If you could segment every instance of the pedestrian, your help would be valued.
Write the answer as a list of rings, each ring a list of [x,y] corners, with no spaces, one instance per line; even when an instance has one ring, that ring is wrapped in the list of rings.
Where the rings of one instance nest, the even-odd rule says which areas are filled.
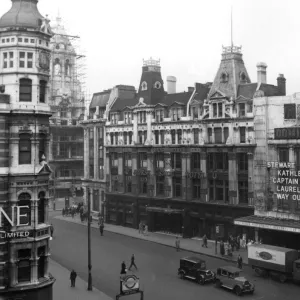
[[[144,235],[148,235],[148,225],[145,225],[144,228]]]
[[[54,199],[53,204],[53,209],[55,212],[56,208],[56,201]]]
[[[62,211],[62,215],[64,218],[65,214],[65,209],[63,207]]]
[[[176,237],[175,244],[176,250],[177,252],[180,251],[180,241],[178,237]]]
[[[202,247],[206,247],[207,249],[207,237],[205,233],[202,240],[203,241],[202,246]]]
[[[243,260],[240,254],[239,253],[237,260],[237,264],[238,268],[242,269],[243,261]]]
[[[53,236],[54,228],[52,223],[51,222],[50,229],[50,233],[52,239]]]
[[[129,270],[131,270],[131,266],[132,268],[134,266],[136,270],[138,269],[135,263],[135,258],[134,254],[132,254],[131,261],[131,263],[128,269]]]
[[[123,294],[122,287],[122,283],[124,279],[125,275],[126,277],[127,271],[125,261],[123,261],[121,265],[120,280],[120,294]]]
[[[104,228],[104,226],[102,222],[99,227],[101,236],[103,236]]]
[[[73,269],[70,274],[71,286],[71,287],[75,287],[75,283],[77,275],[77,274]]]
[[[139,234],[142,234],[143,229],[143,225],[141,221],[139,224]]]
[[[221,240],[220,245],[220,253],[223,257],[225,253],[225,248],[223,240]]]

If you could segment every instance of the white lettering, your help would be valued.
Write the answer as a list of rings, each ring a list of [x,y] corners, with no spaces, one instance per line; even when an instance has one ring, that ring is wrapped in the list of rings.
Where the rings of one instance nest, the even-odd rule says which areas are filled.
[[[0,207],[0,227],[2,224],[2,213],[6,219],[11,225],[12,226],[14,226],[14,207],[12,207],[12,216],[11,220],[3,209],[4,208]]]
[[[21,208],[29,208],[29,206],[17,206],[17,226],[23,225],[27,225],[30,223],[28,222],[25,224],[20,224],[20,217],[25,217],[28,215],[26,214],[21,214]]]

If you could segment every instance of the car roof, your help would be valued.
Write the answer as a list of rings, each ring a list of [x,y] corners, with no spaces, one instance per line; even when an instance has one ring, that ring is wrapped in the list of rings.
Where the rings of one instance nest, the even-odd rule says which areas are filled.
[[[206,261],[202,259],[194,256],[188,256],[190,257],[185,257],[180,259],[183,260],[189,261],[195,263],[204,262]]]
[[[223,266],[225,267],[221,267],[218,269],[222,269],[227,271],[231,273],[240,272],[241,272],[241,269],[237,268],[233,266]]]

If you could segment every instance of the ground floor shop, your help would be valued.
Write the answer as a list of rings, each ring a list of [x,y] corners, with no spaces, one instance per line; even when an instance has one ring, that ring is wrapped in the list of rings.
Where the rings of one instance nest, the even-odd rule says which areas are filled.
[[[265,244],[284,247],[289,248],[296,249],[300,250],[300,221],[288,219],[282,219],[270,217],[266,217],[254,215],[245,217],[239,218],[234,221],[235,225],[246,231],[250,229],[254,232],[252,240],[259,242],[260,241]]]
[[[209,239],[222,238],[227,239],[230,234],[234,235],[245,233],[248,235],[254,234],[251,229],[243,228],[234,225],[234,219],[236,218],[250,215],[254,213],[254,208],[249,206],[243,206],[202,202],[188,202],[175,199],[165,199],[142,197],[122,194],[106,193],[106,220],[108,223],[135,228],[137,229],[140,222],[147,224],[149,231],[159,231],[181,235],[185,237],[202,237],[205,233]],[[217,226],[222,228],[222,237],[216,230]]]

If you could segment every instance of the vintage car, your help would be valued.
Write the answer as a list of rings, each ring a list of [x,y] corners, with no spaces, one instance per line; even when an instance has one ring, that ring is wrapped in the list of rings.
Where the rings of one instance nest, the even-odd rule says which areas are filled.
[[[186,257],[180,259],[180,266],[178,270],[178,274],[181,279],[185,279],[186,278],[191,279],[203,285],[206,282],[214,282],[216,277],[215,273],[211,271],[206,269],[206,265],[205,261],[197,257]]]
[[[255,288],[254,284],[252,284],[244,277],[240,275],[241,271],[241,270],[235,267],[231,266],[224,266],[226,267],[221,267],[217,269],[217,272],[216,279],[215,283],[217,287],[223,287],[228,289],[234,291],[236,295],[240,296],[244,293],[249,293],[253,294],[255,289]]]

